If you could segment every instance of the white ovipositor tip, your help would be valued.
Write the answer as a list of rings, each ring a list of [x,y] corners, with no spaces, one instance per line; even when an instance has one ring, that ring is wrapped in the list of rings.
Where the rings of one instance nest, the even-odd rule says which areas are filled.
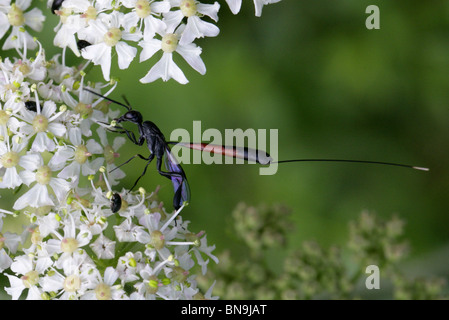
[[[418,167],[414,166],[413,169],[424,171],[428,171],[431,169],[423,167]]]

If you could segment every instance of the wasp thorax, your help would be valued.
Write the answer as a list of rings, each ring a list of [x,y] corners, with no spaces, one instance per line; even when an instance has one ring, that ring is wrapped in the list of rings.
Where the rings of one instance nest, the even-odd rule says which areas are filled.
[[[164,35],[162,39],[162,50],[165,52],[170,53],[175,51],[177,47],[178,43],[178,39],[176,35],[171,33],[167,33],[169,34]]]
[[[13,151],[9,151],[0,157],[0,162],[4,168],[11,168],[16,166],[18,164],[20,157],[18,153]]]
[[[47,166],[45,165],[38,168],[35,175],[35,178],[38,183],[42,185],[45,185],[49,183],[51,179],[51,169]]]
[[[196,15],[197,11],[197,9],[196,2],[193,0],[182,0],[180,6],[181,12],[182,12],[184,16],[189,17]]]
[[[35,132],[44,132],[47,130],[48,126],[48,120],[45,116],[38,114],[40,115],[36,115],[32,122],[32,126]]]
[[[74,160],[78,162],[80,164],[84,164],[87,160],[90,155],[91,157],[91,153],[89,153],[86,146],[84,145],[79,145],[76,149],[75,151]]]
[[[104,36],[104,42],[109,46],[114,46],[118,43],[122,36],[122,31],[118,28],[110,28],[106,34]]]
[[[147,0],[138,0],[136,3],[135,7],[136,11],[135,11],[138,17],[143,19],[151,14],[151,10],[149,1]]]
[[[15,27],[21,26],[24,24],[25,20],[23,13],[23,11],[19,8],[17,7],[15,3],[13,3],[7,15],[9,23],[13,26],[17,26]]]

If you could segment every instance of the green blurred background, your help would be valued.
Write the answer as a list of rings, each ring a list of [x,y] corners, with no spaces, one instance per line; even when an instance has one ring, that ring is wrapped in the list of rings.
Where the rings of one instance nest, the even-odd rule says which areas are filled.
[[[191,132],[193,120],[201,120],[202,128],[233,129],[279,129],[279,159],[304,158],[345,158],[396,162],[431,167],[428,173],[400,168],[352,164],[300,163],[282,165],[275,176],[260,176],[257,165],[183,165],[193,194],[191,204],[182,212],[184,219],[191,220],[191,230],[207,230],[209,244],[216,244],[218,253],[228,248],[239,250],[227,227],[233,209],[240,200],[253,205],[261,203],[282,203],[291,208],[296,227],[291,236],[289,250],[297,249],[303,240],[315,240],[324,246],[331,244],[345,245],[348,237],[348,223],[366,209],[386,218],[396,214],[407,221],[406,234],[412,247],[411,258],[422,262],[414,265],[417,273],[447,274],[449,247],[448,216],[449,171],[449,2],[437,0],[418,1],[332,0],[307,1],[287,0],[264,7],[262,18],[255,17],[252,1],[244,0],[241,12],[234,17],[223,0],[218,23],[221,32],[217,38],[200,39],[196,43],[203,48],[202,57],[207,67],[206,76],[199,75],[178,55],[174,58],[191,83],[182,86],[173,80],[142,85],[139,81],[160,56],[140,64],[135,60],[129,70],[114,68],[111,74],[119,77],[121,82],[111,97],[120,100],[122,94],[149,120],[155,122],[168,138],[173,129],[184,128]],[[171,209],[173,191],[170,182],[157,173],[155,166],[151,166],[141,183],[149,191],[161,184],[160,196]],[[47,51],[47,59],[60,51],[52,46],[52,28],[58,23],[55,17],[48,18],[44,35],[39,37]],[[380,30],[366,30],[366,6],[376,4],[380,9]],[[144,162],[135,159],[133,164],[123,167],[128,176],[123,182],[123,187],[130,187],[143,170]],[[145,149],[128,144],[119,150],[124,160],[136,153],[146,153]],[[100,80],[99,67],[94,67],[89,77]],[[68,63],[77,61],[68,54]],[[282,253],[272,253],[273,260]]]

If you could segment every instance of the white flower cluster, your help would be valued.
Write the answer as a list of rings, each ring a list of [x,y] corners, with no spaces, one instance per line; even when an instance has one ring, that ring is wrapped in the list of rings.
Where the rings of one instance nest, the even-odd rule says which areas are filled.
[[[59,63],[58,56],[47,62],[41,48],[34,59],[26,59],[22,51],[20,59],[4,59],[0,64],[0,189],[13,189],[21,194],[15,201],[11,210],[0,209],[0,271],[9,278],[10,286],[4,289],[14,298],[41,299],[174,299],[211,298],[211,291],[202,296],[197,287],[193,267],[199,266],[204,274],[210,259],[219,262],[212,252],[215,246],[208,246],[204,232],[195,234],[188,231],[188,222],[179,217],[179,211],[168,214],[157,200],[156,193],[148,194],[141,188],[138,192],[116,191],[112,189],[125,174],[119,169],[109,172],[116,167],[114,161],[118,156],[117,149],[127,140],[119,135],[110,143],[105,131],[96,122],[108,122],[119,114],[109,109],[109,104],[84,90],[84,72],[75,68],[69,68]],[[27,217],[31,223],[20,236],[3,230],[3,219],[6,215]],[[92,91],[101,89],[100,84],[89,84]]]
[[[207,4],[194,0],[72,0],[57,1],[49,0],[48,4],[60,18],[60,22],[55,29],[56,33],[54,40],[55,45],[64,49],[68,47],[77,55],[91,61],[96,65],[100,65],[104,79],[109,81],[113,50],[117,56],[119,69],[127,69],[138,53],[138,47],[142,48],[139,57],[140,62],[148,60],[158,52],[163,52],[160,60],[153,65],[144,77],[139,80],[143,83],[152,82],[160,78],[165,82],[172,78],[182,84],[189,82],[184,74],[174,61],[173,57],[175,53],[180,55],[191,67],[202,75],[206,73],[206,67],[200,56],[202,49],[192,42],[196,39],[206,37],[216,37],[219,33],[219,27],[206,20],[218,21],[218,13],[220,6],[218,2]],[[254,0],[256,8],[256,15],[260,17],[263,5],[281,0]],[[227,0],[233,13],[239,12],[242,0]]]
[[[10,283],[4,290],[14,299],[174,299],[212,298],[212,286],[204,295],[197,289],[195,267],[205,274],[210,260],[219,261],[212,253],[214,246],[208,246],[205,232],[195,233],[188,231],[188,223],[178,215],[183,208],[169,214],[157,199],[157,191],[149,194],[141,187],[138,192],[113,189],[126,174],[113,163],[119,155],[117,151],[126,141],[125,136],[116,136],[111,144],[104,128],[98,123],[109,123],[120,115],[120,110],[111,110],[108,102],[83,88],[95,91],[107,90],[106,97],[118,84],[110,77],[111,59],[116,53],[119,68],[126,70],[137,54],[136,45],[141,48],[140,61],[146,61],[161,51],[161,58],[140,81],[146,83],[161,78],[165,81],[172,78],[181,83],[187,83],[186,77],[172,59],[175,52],[182,56],[193,69],[204,75],[206,68],[200,56],[202,49],[192,42],[198,38],[218,36],[219,28],[207,19],[217,22],[219,6],[217,2],[205,4],[195,0],[51,0],[46,4],[61,19],[55,30],[54,44],[64,50],[47,62],[40,42],[29,33],[30,29],[39,32],[46,17],[41,10],[31,7],[32,0],[0,0],[0,40],[5,37],[2,50],[15,49],[19,58],[0,57],[0,190],[11,189],[16,197],[8,208],[0,209],[0,272],[8,278]],[[10,233],[3,222],[6,216],[27,218],[30,223],[21,234]],[[106,84],[87,82],[84,70],[90,62],[101,67]],[[65,66],[66,47],[89,61],[79,68]],[[261,14],[262,6],[280,0],[254,0],[257,17]],[[241,0],[226,0],[234,14],[240,10]],[[28,59],[28,51],[36,49],[36,56]]]

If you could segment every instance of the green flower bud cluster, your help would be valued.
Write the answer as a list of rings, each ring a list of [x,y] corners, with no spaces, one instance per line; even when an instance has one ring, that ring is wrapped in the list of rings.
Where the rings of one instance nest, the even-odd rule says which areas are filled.
[[[220,264],[209,267],[207,277],[198,277],[198,286],[206,288],[210,278],[218,279],[213,291],[223,299],[360,299],[373,297],[373,290],[368,289],[365,282],[370,275],[366,270],[368,266],[373,265],[379,267],[381,287],[376,296],[385,299],[436,299],[445,297],[444,293],[447,288],[445,281],[439,278],[416,278],[405,275],[403,263],[409,251],[407,243],[404,239],[404,221],[395,216],[386,221],[372,213],[365,211],[356,220],[349,223],[349,240],[345,246],[335,245],[325,248],[315,241],[304,241],[296,250],[286,253],[282,251],[286,246],[289,233],[293,227],[288,208],[278,205],[262,205],[255,207],[240,203],[233,212],[232,229],[240,242],[239,249],[232,252],[226,251],[219,256]]]

